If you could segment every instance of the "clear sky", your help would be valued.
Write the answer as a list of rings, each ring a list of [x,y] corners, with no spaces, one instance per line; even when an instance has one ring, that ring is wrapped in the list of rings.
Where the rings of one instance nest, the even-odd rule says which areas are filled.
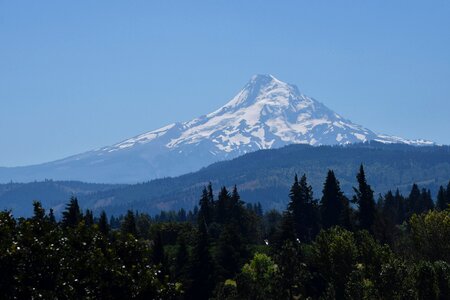
[[[273,1],[110,1],[14,1],[0,0],[0,166],[15,166],[49,161],[114,143],[175,121],[185,121],[214,110],[232,98],[254,73],[272,74],[281,80],[296,84],[302,92],[317,99],[345,117],[374,131],[410,138],[423,138],[450,145],[450,0],[424,1]]]

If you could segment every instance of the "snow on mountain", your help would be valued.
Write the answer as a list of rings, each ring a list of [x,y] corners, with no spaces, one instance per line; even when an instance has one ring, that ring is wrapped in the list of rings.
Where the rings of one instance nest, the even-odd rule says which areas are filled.
[[[129,182],[146,180],[158,177],[178,175],[196,170],[213,162],[238,156],[245,153],[263,149],[276,148],[295,143],[318,145],[346,144],[373,140],[385,143],[403,143],[413,145],[428,145],[433,143],[422,140],[413,141],[391,136],[378,134],[360,125],[355,124],[334,112],[318,101],[302,94],[296,86],[281,81],[270,75],[255,75],[233,99],[216,111],[187,122],[174,123],[129,139],[114,145],[77,155],[55,162],[23,168],[10,168],[0,169],[0,180],[32,180],[45,178],[62,179],[75,179],[96,182]]]
[[[133,146],[137,144],[146,144],[166,134],[175,127],[178,131],[165,146],[169,149],[183,148],[188,145],[196,145],[207,140],[214,146],[213,150],[214,154],[227,153],[244,153],[255,150],[272,148],[294,143],[317,145],[344,144],[374,140],[387,143],[428,144],[433,144],[422,140],[413,141],[391,136],[377,134],[342,117],[314,99],[300,93],[296,86],[283,82],[270,75],[255,75],[245,87],[229,102],[214,112],[188,122],[172,124],[103,149],[110,152]]]

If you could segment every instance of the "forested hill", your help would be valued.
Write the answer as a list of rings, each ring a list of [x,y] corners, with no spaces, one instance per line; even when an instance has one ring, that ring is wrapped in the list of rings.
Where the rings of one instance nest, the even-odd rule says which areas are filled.
[[[352,195],[356,180],[355,176],[361,163],[365,166],[368,180],[376,194],[382,193],[399,188],[402,193],[409,193],[412,184],[417,183],[422,187],[431,189],[434,196],[440,185],[446,186],[450,178],[450,146],[435,146],[419,147],[395,144],[382,144],[373,142],[369,144],[358,144],[343,146],[323,146],[293,145],[278,149],[253,152],[232,160],[213,164],[196,172],[173,178],[165,178],[138,184],[92,190],[88,193],[79,190],[73,192],[79,199],[82,206],[96,211],[105,210],[110,213],[119,214],[131,209],[153,213],[163,210],[182,208],[192,208],[198,201],[202,188],[210,182],[216,187],[224,186],[231,187],[236,184],[245,202],[261,202],[264,208],[284,208],[288,199],[287,192],[296,173],[301,175],[305,173],[313,188],[315,198],[320,198],[325,177],[328,169],[334,170],[343,190],[348,196]],[[59,204],[53,197],[50,203],[45,193],[35,193],[35,189],[42,189],[39,185],[44,183],[36,183],[22,187],[20,197],[12,191],[0,194],[0,203],[3,208],[12,207],[11,200],[20,202],[24,210],[30,210],[30,202],[35,199],[42,201],[44,207],[62,208],[61,204],[66,203],[67,198],[61,198]]]
[[[434,195],[440,185],[446,185],[450,178],[450,147],[446,146],[418,147],[402,145],[389,145],[372,143],[343,146],[328,146],[314,147],[306,145],[293,145],[274,150],[264,150],[248,154],[235,159],[214,164],[199,171],[174,178],[161,179],[98,193],[82,199],[83,203],[94,209],[103,209],[115,213],[122,212],[131,207],[141,211],[156,212],[162,209],[191,208],[196,204],[203,187],[210,182],[217,187],[224,185],[230,187],[236,184],[246,202],[261,202],[265,209],[273,207],[280,209],[285,206],[288,198],[287,191],[292,182],[295,173],[301,174],[305,173],[314,190],[316,198],[320,198],[327,169],[333,169],[345,193],[351,194],[356,183],[355,177],[361,162],[365,166],[369,182],[377,194],[386,192],[390,189],[399,188],[401,192],[409,193],[411,186],[414,182],[425,188],[430,188]]]
[[[60,181],[46,180],[41,182],[21,183],[16,183],[12,182],[5,184],[0,184],[0,209],[10,209],[18,216],[27,216],[31,215],[30,203],[34,200],[42,200],[46,207],[55,209],[55,211],[59,211],[63,209],[65,205],[64,202],[73,195],[80,197],[97,192],[100,192],[115,188],[123,187],[125,185],[101,184],[96,184],[73,181]]]

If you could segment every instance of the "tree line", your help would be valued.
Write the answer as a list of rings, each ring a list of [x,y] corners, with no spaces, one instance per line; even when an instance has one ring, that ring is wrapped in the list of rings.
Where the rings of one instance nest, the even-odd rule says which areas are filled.
[[[409,195],[405,197],[398,191],[389,191],[384,195],[375,196],[361,164],[352,197],[346,196],[341,190],[339,182],[332,170],[328,170],[320,199],[316,199],[305,174],[299,179],[296,174],[288,195],[289,200],[285,211],[271,210],[264,212],[260,204],[246,204],[241,198],[236,187],[229,190],[224,186],[215,194],[211,183],[204,188],[197,207],[192,210],[163,211],[154,216],[129,210],[125,215],[109,218],[104,211],[97,217],[89,210],[82,211],[76,198],[72,198],[58,221],[51,209],[47,214],[39,201],[33,203],[34,215],[29,218],[14,218],[10,211],[0,212],[0,293],[6,299],[222,299],[448,299],[450,291],[450,185],[440,188],[436,200],[432,199],[430,191],[413,184]]]

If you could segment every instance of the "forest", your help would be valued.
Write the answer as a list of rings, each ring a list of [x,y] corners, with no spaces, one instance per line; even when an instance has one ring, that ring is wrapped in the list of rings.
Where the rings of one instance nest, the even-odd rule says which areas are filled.
[[[306,176],[294,177],[290,190],[286,190],[287,206],[283,211],[267,210],[259,203],[245,203],[235,186],[231,191],[224,187],[215,193],[211,184],[204,187],[196,207],[191,210],[162,211],[155,215],[130,210],[121,216],[94,215],[93,210],[82,210],[76,197],[71,198],[61,216],[55,216],[53,210],[46,211],[38,200],[33,203],[33,216],[15,218],[11,210],[0,211],[0,294],[2,299],[450,299],[450,184],[440,187],[434,200],[429,190],[413,184],[407,196],[397,190],[376,196],[362,165],[357,171],[352,196],[345,195],[333,170],[327,172],[320,196],[316,198]]]

